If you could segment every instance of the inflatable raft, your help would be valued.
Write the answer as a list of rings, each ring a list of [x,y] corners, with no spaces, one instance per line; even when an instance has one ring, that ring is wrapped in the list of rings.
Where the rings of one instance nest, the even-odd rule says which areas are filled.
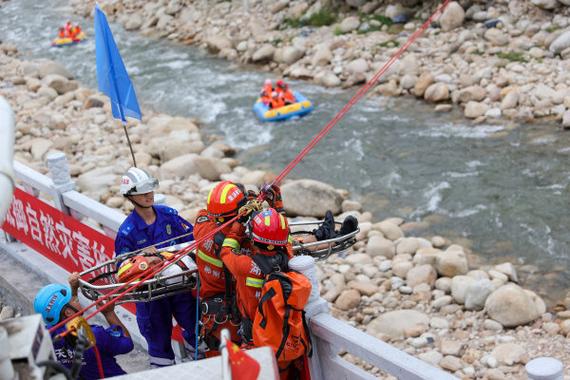
[[[311,102],[299,92],[295,91],[293,93],[297,101],[298,102],[275,109],[269,109],[269,107],[262,102],[259,97],[253,107],[253,111],[260,120],[265,121],[280,121],[303,116],[311,112],[314,108]]]
[[[57,38],[52,41],[51,45],[57,47],[67,46],[76,44],[81,42],[86,38],[85,34],[82,32],[74,39],[73,39],[69,37],[61,38]]]

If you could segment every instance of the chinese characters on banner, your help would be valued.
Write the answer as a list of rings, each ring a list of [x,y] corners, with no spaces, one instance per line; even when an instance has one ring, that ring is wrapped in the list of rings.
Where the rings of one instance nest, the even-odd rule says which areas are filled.
[[[2,228],[6,232],[43,255],[69,272],[80,272],[93,267],[112,258],[114,253],[114,241],[109,237],[89,227],[29,194],[17,188],[14,192],[14,197]]]

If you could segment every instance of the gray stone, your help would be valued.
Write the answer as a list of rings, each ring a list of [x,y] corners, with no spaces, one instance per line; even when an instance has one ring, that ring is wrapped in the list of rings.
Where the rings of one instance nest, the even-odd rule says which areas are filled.
[[[456,2],[450,2],[439,19],[440,24],[443,31],[449,31],[454,29],[462,25],[465,17],[465,12],[463,8]]]
[[[360,302],[360,293],[356,290],[350,289],[342,292],[338,297],[335,302],[335,306],[342,310],[350,310],[358,306]]]
[[[485,305],[485,310],[489,317],[497,321],[506,327],[513,327],[525,324],[533,321],[540,317],[545,312],[546,308],[543,300],[534,293],[527,290],[524,290],[517,285],[510,283],[494,291],[487,299]]]
[[[341,22],[339,27],[341,32],[344,33],[348,33],[352,31],[357,30],[360,25],[360,21],[359,17],[355,16],[351,16],[346,18]]]
[[[449,99],[450,95],[449,94],[449,90],[448,86],[444,83],[434,83],[425,89],[424,98],[425,100],[431,102],[436,102],[443,101]]]
[[[334,214],[338,214],[341,210],[342,198],[334,188],[327,184],[313,180],[306,179],[304,180],[297,180],[288,182],[281,187],[284,201],[284,206],[288,214],[294,216],[296,215],[305,216],[324,217],[326,210],[331,210]]]
[[[418,325],[423,326],[428,326],[429,322],[429,318],[423,313],[413,310],[398,310],[385,313],[371,321],[366,328],[368,333],[375,335],[382,334],[394,339],[399,339],[405,337],[405,331]]]
[[[271,61],[275,52],[275,48],[271,45],[269,44],[265,44],[262,46],[257,50],[255,52],[252,56],[252,61],[258,63],[264,62]]]

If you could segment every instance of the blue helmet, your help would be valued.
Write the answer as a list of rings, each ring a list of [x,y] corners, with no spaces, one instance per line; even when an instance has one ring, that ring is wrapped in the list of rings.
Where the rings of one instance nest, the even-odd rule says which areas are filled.
[[[34,301],[34,310],[42,315],[43,319],[49,329],[50,328],[59,322],[61,313],[64,307],[68,304],[72,297],[71,287],[59,284],[50,284],[43,287],[37,294]]]

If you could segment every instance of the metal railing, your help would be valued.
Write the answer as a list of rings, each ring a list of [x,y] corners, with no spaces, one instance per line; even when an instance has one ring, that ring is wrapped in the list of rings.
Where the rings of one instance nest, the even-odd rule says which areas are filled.
[[[319,296],[318,291],[314,291],[305,310],[310,327],[314,353],[310,360],[311,377],[316,380],[327,379],[357,379],[368,380],[376,377],[344,359],[340,355],[345,352],[400,379],[407,380],[450,380],[458,378],[416,358],[331,316],[327,302]],[[20,163],[15,163],[15,176],[26,188],[33,189],[36,196],[40,193],[52,200],[56,208],[77,218],[88,217],[99,222],[107,235],[114,237],[119,226],[125,218],[123,214],[73,190],[74,185],[70,178],[65,155],[59,152],[47,155],[47,164],[52,178],[40,174]],[[292,262],[291,267],[305,274],[310,278],[314,288],[318,290],[314,259],[309,256],[300,256],[301,264],[296,267]],[[534,376],[538,373],[550,370],[541,362],[530,371],[528,376]],[[560,377],[543,377],[547,379],[558,380]]]
[[[13,151],[15,131],[14,115],[11,108],[3,97],[0,97],[0,223],[3,221],[10,204],[12,196],[14,184],[13,181],[13,169],[12,165],[13,161]]]

